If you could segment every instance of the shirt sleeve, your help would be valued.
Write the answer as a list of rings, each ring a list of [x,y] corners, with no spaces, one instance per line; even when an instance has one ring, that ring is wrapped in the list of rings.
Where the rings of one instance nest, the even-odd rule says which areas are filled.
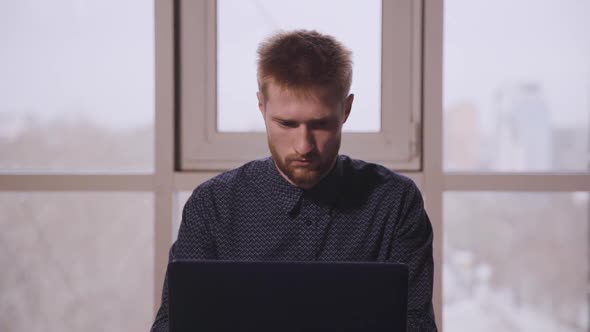
[[[402,206],[397,222],[392,246],[391,259],[393,261],[407,264],[409,269],[408,292],[408,331],[437,331],[432,302],[433,274],[433,251],[432,242],[433,236],[431,223],[425,210],[422,197],[416,185],[412,183],[409,188],[402,196]]]
[[[185,205],[183,210],[181,223],[177,239],[169,251],[169,263],[176,259],[214,259],[216,256],[215,247],[211,233],[210,226],[214,214],[210,212],[211,202],[212,197],[207,192],[206,188],[200,187],[195,190]],[[150,332],[166,332],[169,330],[168,309],[168,273],[166,272],[162,293],[161,304]]]

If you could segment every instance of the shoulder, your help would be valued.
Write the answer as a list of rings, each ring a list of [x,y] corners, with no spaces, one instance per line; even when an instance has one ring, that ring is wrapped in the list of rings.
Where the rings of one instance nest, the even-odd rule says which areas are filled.
[[[228,194],[251,190],[253,184],[255,184],[256,180],[265,170],[268,166],[269,158],[265,158],[251,161],[239,167],[222,173],[204,182],[196,187],[193,191],[192,197],[204,197],[217,198],[230,196]]]
[[[375,190],[382,191],[392,194],[398,194],[403,196],[409,194],[419,193],[418,188],[412,179],[387,168],[381,164],[372,163],[357,159],[353,159],[344,155],[339,156],[342,165],[344,178],[355,187],[370,187]]]

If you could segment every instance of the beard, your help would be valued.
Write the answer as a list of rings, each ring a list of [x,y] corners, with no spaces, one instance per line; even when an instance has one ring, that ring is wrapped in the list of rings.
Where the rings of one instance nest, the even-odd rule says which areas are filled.
[[[292,184],[305,189],[309,189],[319,183],[322,178],[329,173],[335,163],[339,147],[339,142],[335,148],[330,149],[324,158],[316,151],[310,153],[306,155],[302,155],[295,153],[280,157],[275,147],[269,139],[268,143],[272,158],[276,166],[279,170]],[[302,160],[310,161],[308,165],[295,165],[294,163]]]

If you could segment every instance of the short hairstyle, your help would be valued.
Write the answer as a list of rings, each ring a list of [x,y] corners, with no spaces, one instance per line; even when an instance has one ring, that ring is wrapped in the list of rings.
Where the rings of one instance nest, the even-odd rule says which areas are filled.
[[[352,52],[332,36],[322,34],[316,31],[302,30],[296,30],[285,32],[280,32],[270,36],[259,45],[258,52],[257,75],[259,91],[266,97],[269,83],[273,83],[282,88],[304,93],[317,92],[331,99],[345,99],[349,92],[352,80]]]

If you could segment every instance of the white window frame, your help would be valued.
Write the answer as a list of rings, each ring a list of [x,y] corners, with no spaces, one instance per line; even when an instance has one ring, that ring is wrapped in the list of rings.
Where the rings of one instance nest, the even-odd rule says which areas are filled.
[[[265,134],[250,132],[217,132],[216,111],[217,107],[216,44],[216,0],[179,0],[177,13],[178,25],[178,69],[180,148],[179,169],[190,171],[207,170],[224,170],[237,167],[248,161],[269,155]],[[416,171],[420,169],[421,105],[421,45],[420,41],[422,21],[422,1],[408,0],[383,1],[382,26],[381,131],[376,133],[344,133],[341,152],[365,160],[382,164],[397,170]],[[252,116],[258,116],[258,109],[252,108]],[[253,90],[252,99],[256,98]]]

